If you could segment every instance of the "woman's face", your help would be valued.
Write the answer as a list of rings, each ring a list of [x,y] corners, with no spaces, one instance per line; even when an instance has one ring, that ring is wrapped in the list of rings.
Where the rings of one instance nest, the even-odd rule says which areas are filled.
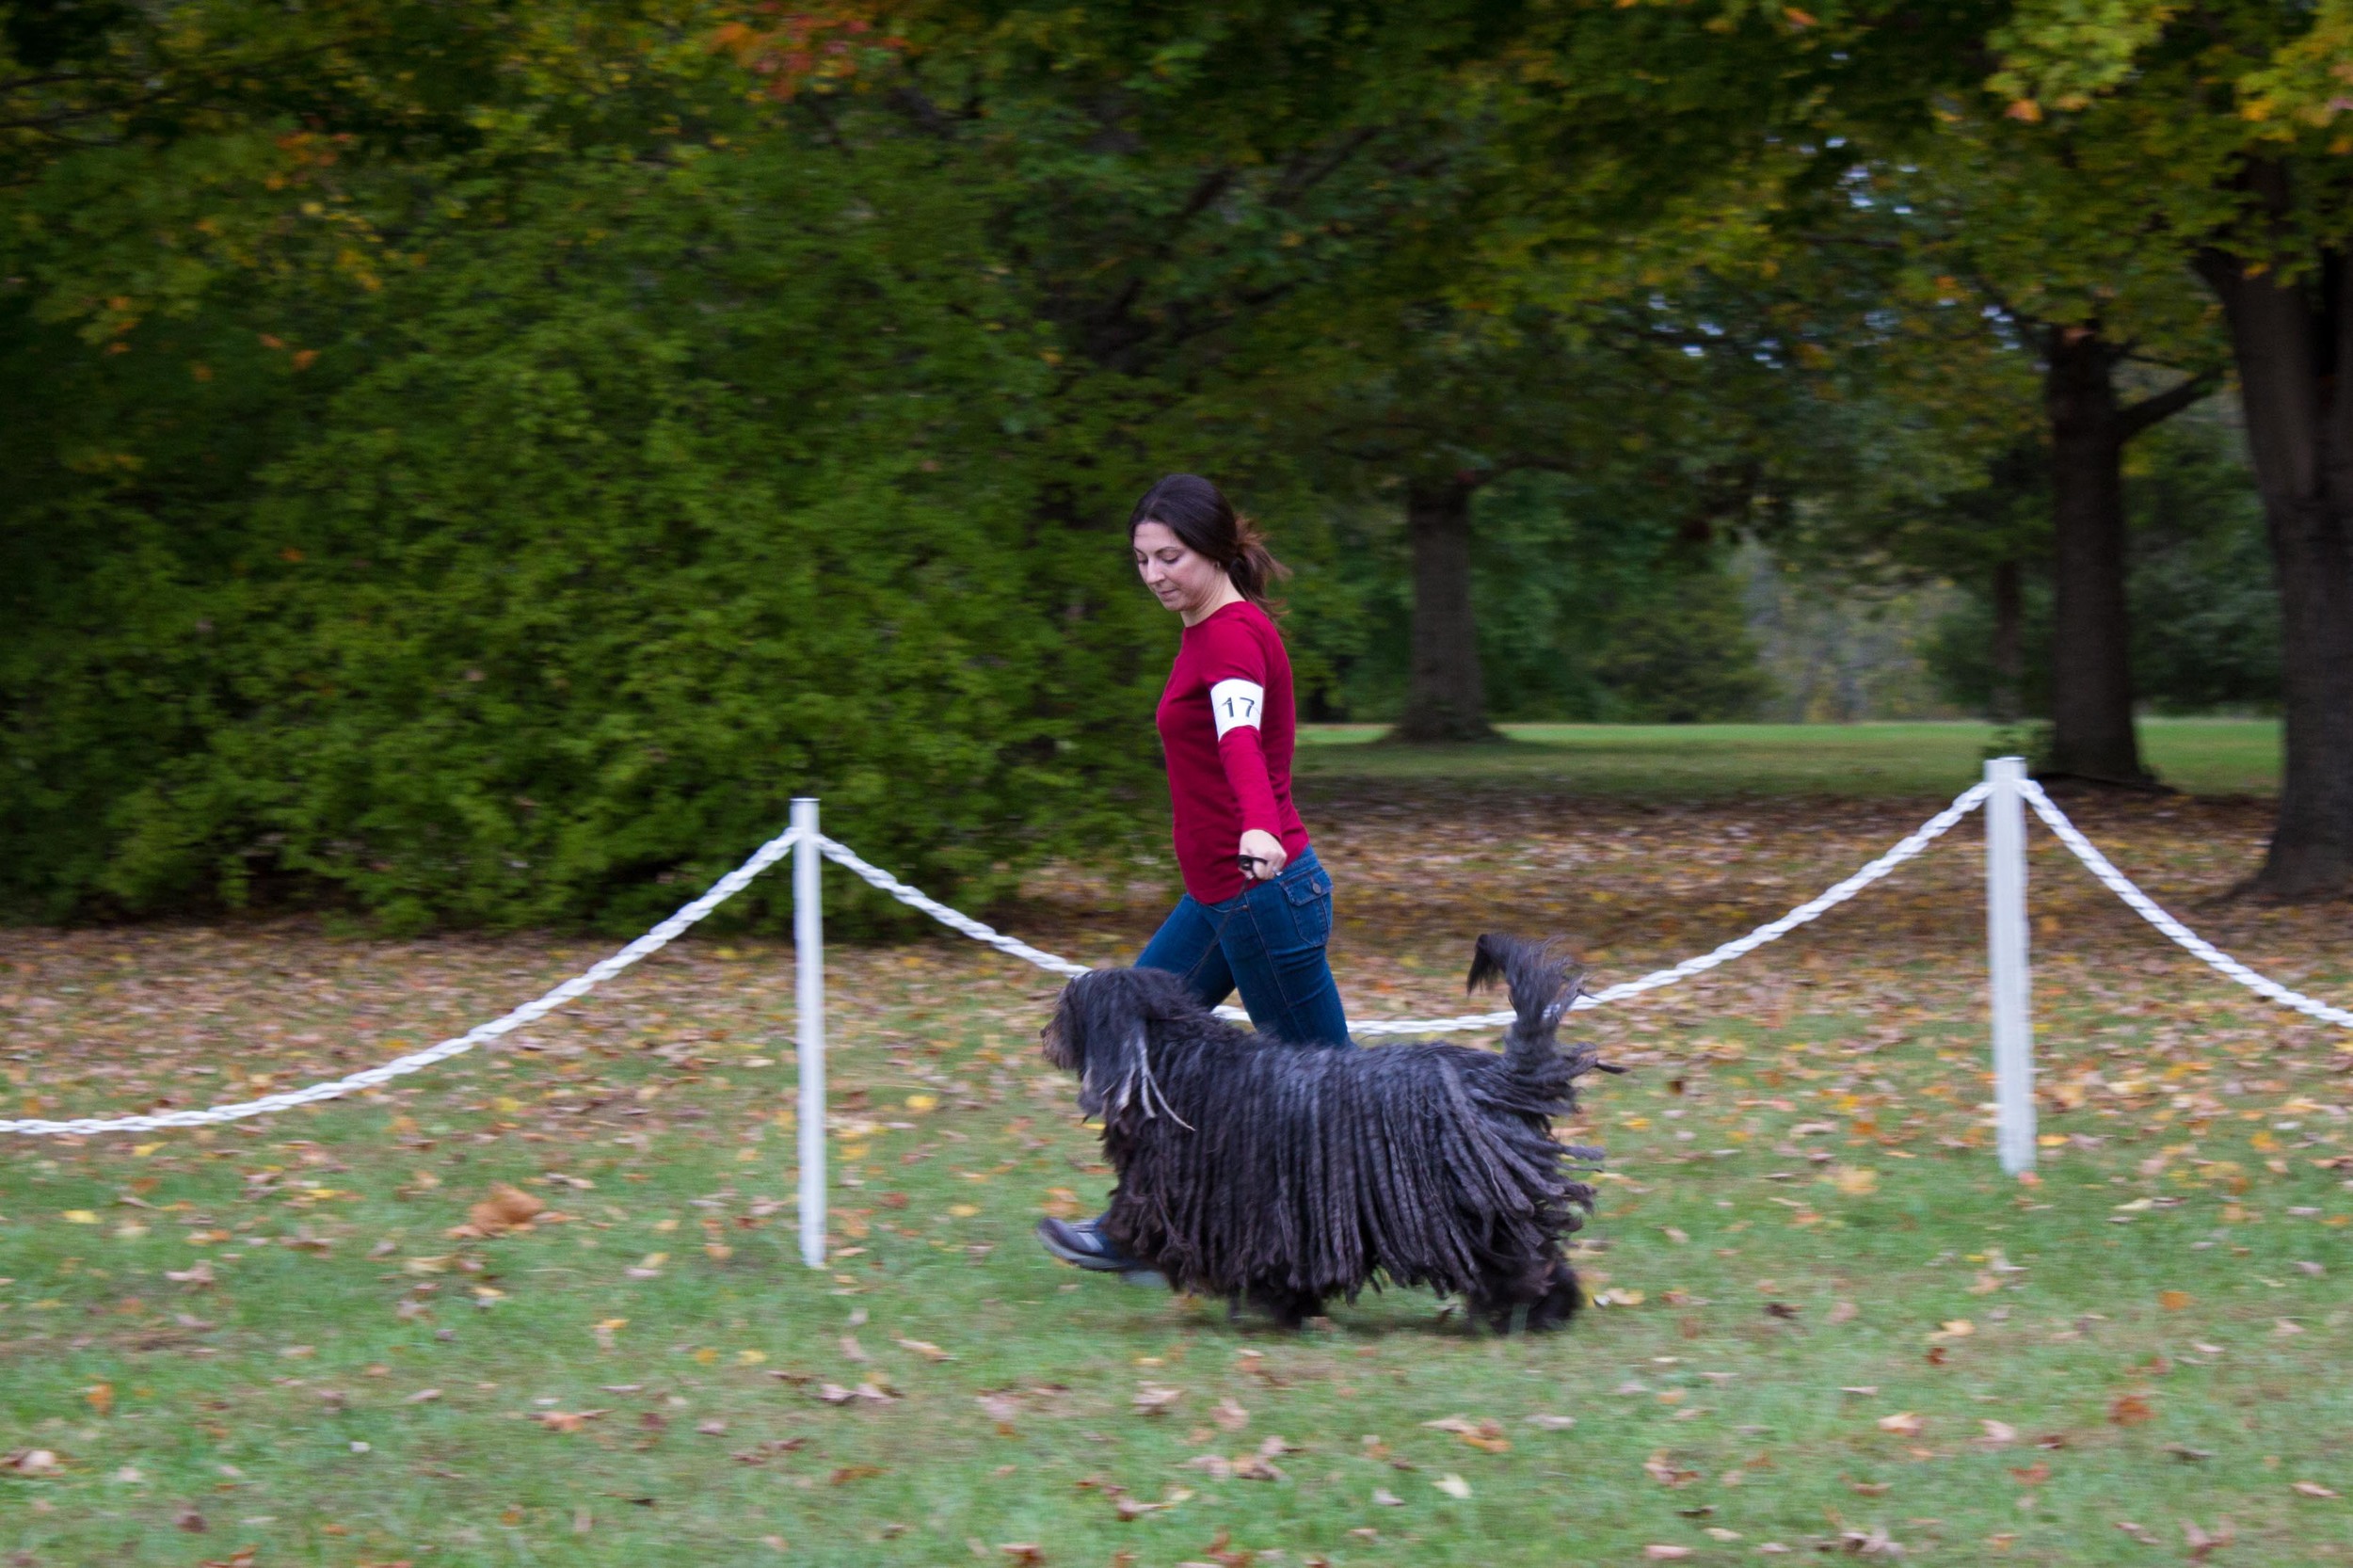
[[[1165,608],[1182,615],[1209,603],[1223,589],[1227,575],[1222,567],[1189,548],[1171,528],[1158,520],[1146,520],[1132,530],[1131,544],[1139,575]]]

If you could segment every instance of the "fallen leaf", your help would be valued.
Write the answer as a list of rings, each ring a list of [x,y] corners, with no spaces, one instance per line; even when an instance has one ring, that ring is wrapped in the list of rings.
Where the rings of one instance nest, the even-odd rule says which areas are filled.
[[[931,1362],[944,1362],[955,1359],[952,1355],[935,1344],[918,1339],[899,1338],[896,1343]]]
[[[1501,1424],[1491,1418],[1483,1418],[1475,1422],[1465,1416],[1456,1416],[1422,1423],[1425,1428],[1450,1432],[1467,1444],[1486,1451],[1498,1453],[1508,1451],[1511,1446],[1503,1435]]]
[[[1877,1425],[1881,1430],[1902,1436],[1916,1436],[1923,1429],[1925,1423],[1922,1417],[1909,1411],[1895,1414],[1879,1419]]]
[[[2153,1411],[2146,1397],[2137,1394],[2119,1395],[2109,1403],[2108,1419],[2113,1425],[2125,1426],[2144,1423],[2153,1418]]]
[[[1668,1449],[1660,1449],[1654,1452],[1643,1462],[1642,1468],[1654,1480],[1670,1487],[1681,1487],[1700,1479],[1697,1470],[1681,1467],[1671,1462]]]
[[[1457,1499],[1467,1499],[1471,1495],[1471,1487],[1460,1475],[1449,1473],[1441,1476],[1433,1482],[1437,1489]]]
[[[1250,1417],[1249,1412],[1229,1397],[1222,1400],[1211,1412],[1210,1418],[1217,1427],[1227,1432],[1240,1431],[1248,1424]]]
[[[1376,1506],[1392,1507],[1403,1507],[1403,1499],[1383,1488],[1375,1488],[1371,1500]]]
[[[579,1431],[587,1422],[611,1413],[610,1408],[599,1408],[573,1412],[553,1410],[532,1413],[532,1419],[540,1423],[547,1430],[558,1432],[571,1432]]]
[[[496,1183],[491,1187],[489,1196],[468,1210],[468,1223],[483,1236],[496,1236],[529,1224],[547,1209],[544,1202],[536,1196],[505,1183]]]
[[[2301,1496],[2316,1498],[2334,1498],[2340,1495],[2325,1485],[2306,1480],[2299,1480],[2291,1483],[2291,1489]]]
[[[2184,1521],[2182,1527],[2189,1557],[2194,1560],[2202,1560],[2214,1551],[2229,1544],[2234,1538],[2234,1532],[2228,1519],[2218,1521],[2214,1531],[2210,1532],[2191,1521]]]
[[[1687,1559],[1693,1555],[1693,1548],[1673,1544],[1654,1544],[1643,1546],[1644,1559],[1656,1560],[1673,1560]]]
[[[2016,1429],[2009,1424],[1995,1419],[1984,1418],[1979,1421],[1984,1433],[1984,1441],[1991,1446],[2003,1446],[2016,1441],[2018,1434]]]
[[[2188,1292],[2179,1289],[2167,1289],[2159,1292],[2158,1303],[2162,1310],[2170,1311],[2182,1310],[2190,1304],[2193,1299]]]
[[[1137,1413],[1148,1416],[1165,1414],[1183,1395],[1181,1388],[1147,1383],[1140,1385],[1132,1400],[1132,1406]]]

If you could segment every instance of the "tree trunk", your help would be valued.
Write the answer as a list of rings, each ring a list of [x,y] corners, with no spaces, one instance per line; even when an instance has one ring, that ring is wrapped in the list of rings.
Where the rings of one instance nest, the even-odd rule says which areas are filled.
[[[2154,783],[2138,757],[2131,687],[2121,460],[2127,430],[2112,380],[2119,351],[2091,326],[2054,326],[2047,336],[2045,398],[2052,445],[2055,593],[2051,676],[2052,744],[2045,775],[2138,787]]]
[[[2282,281],[2277,267],[2251,276],[2237,259],[2213,251],[2201,258],[2200,269],[2224,307],[2241,382],[2249,453],[2265,512],[2281,610],[2285,756],[2278,821],[2265,860],[2249,890],[2283,898],[2319,898],[2353,893],[2353,396],[2344,396],[2340,367],[2353,367],[2353,271],[2342,254],[2326,254],[2316,276]],[[2284,180],[2277,165],[2259,165],[2250,173],[2258,187]]]
[[[1413,561],[1410,684],[1403,717],[1395,733],[1397,739],[1424,743],[1474,741],[1497,738],[1486,721],[1470,586],[1470,486],[1452,480],[1415,482],[1408,489],[1407,517]]]
[[[1992,647],[1993,680],[1989,715],[1996,725],[2009,726],[2018,723],[2023,713],[2023,594],[2021,563],[2012,557],[1997,563],[1993,570],[1992,596],[1994,619]]]

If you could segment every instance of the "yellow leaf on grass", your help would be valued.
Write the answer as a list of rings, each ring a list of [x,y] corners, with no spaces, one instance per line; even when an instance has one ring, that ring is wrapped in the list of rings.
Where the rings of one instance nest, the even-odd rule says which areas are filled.
[[[100,1223],[99,1217],[95,1212],[86,1209],[71,1209],[62,1212],[62,1216],[67,1222],[79,1224],[96,1224]]]

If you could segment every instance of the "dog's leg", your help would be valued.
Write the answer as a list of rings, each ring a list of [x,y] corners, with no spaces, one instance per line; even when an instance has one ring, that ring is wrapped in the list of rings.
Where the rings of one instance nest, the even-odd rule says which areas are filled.
[[[1252,1287],[1249,1293],[1251,1302],[1268,1312],[1280,1326],[1288,1330],[1299,1330],[1306,1320],[1319,1314],[1322,1304],[1321,1297],[1311,1292],[1300,1291],[1282,1286],[1266,1284]]]
[[[1517,1308],[1527,1306],[1526,1328],[1534,1333],[1561,1326],[1580,1303],[1574,1273],[1563,1261],[1541,1259],[1517,1273],[1492,1275],[1481,1281],[1468,1304],[1473,1320],[1483,1320],[1496,1334],[1509,1335]]]
[[[1497,1335],[1509,1335],[1514,1311],[1527,1297],[1518,1280],[1510,1276],[1492,1275],[1482,1280],[1466,1294],[1465,1302],[1465,1320],[1475,1330],[1481,1324]]]
[[[1548,1290],[1529,1306],[1526,1326],[1529,1332],[1545,1332],[1564,1327],[1583,1304],[1583,1296],[1575,1272],[1566,1261],[1556,1261],[1548,1272]]]

